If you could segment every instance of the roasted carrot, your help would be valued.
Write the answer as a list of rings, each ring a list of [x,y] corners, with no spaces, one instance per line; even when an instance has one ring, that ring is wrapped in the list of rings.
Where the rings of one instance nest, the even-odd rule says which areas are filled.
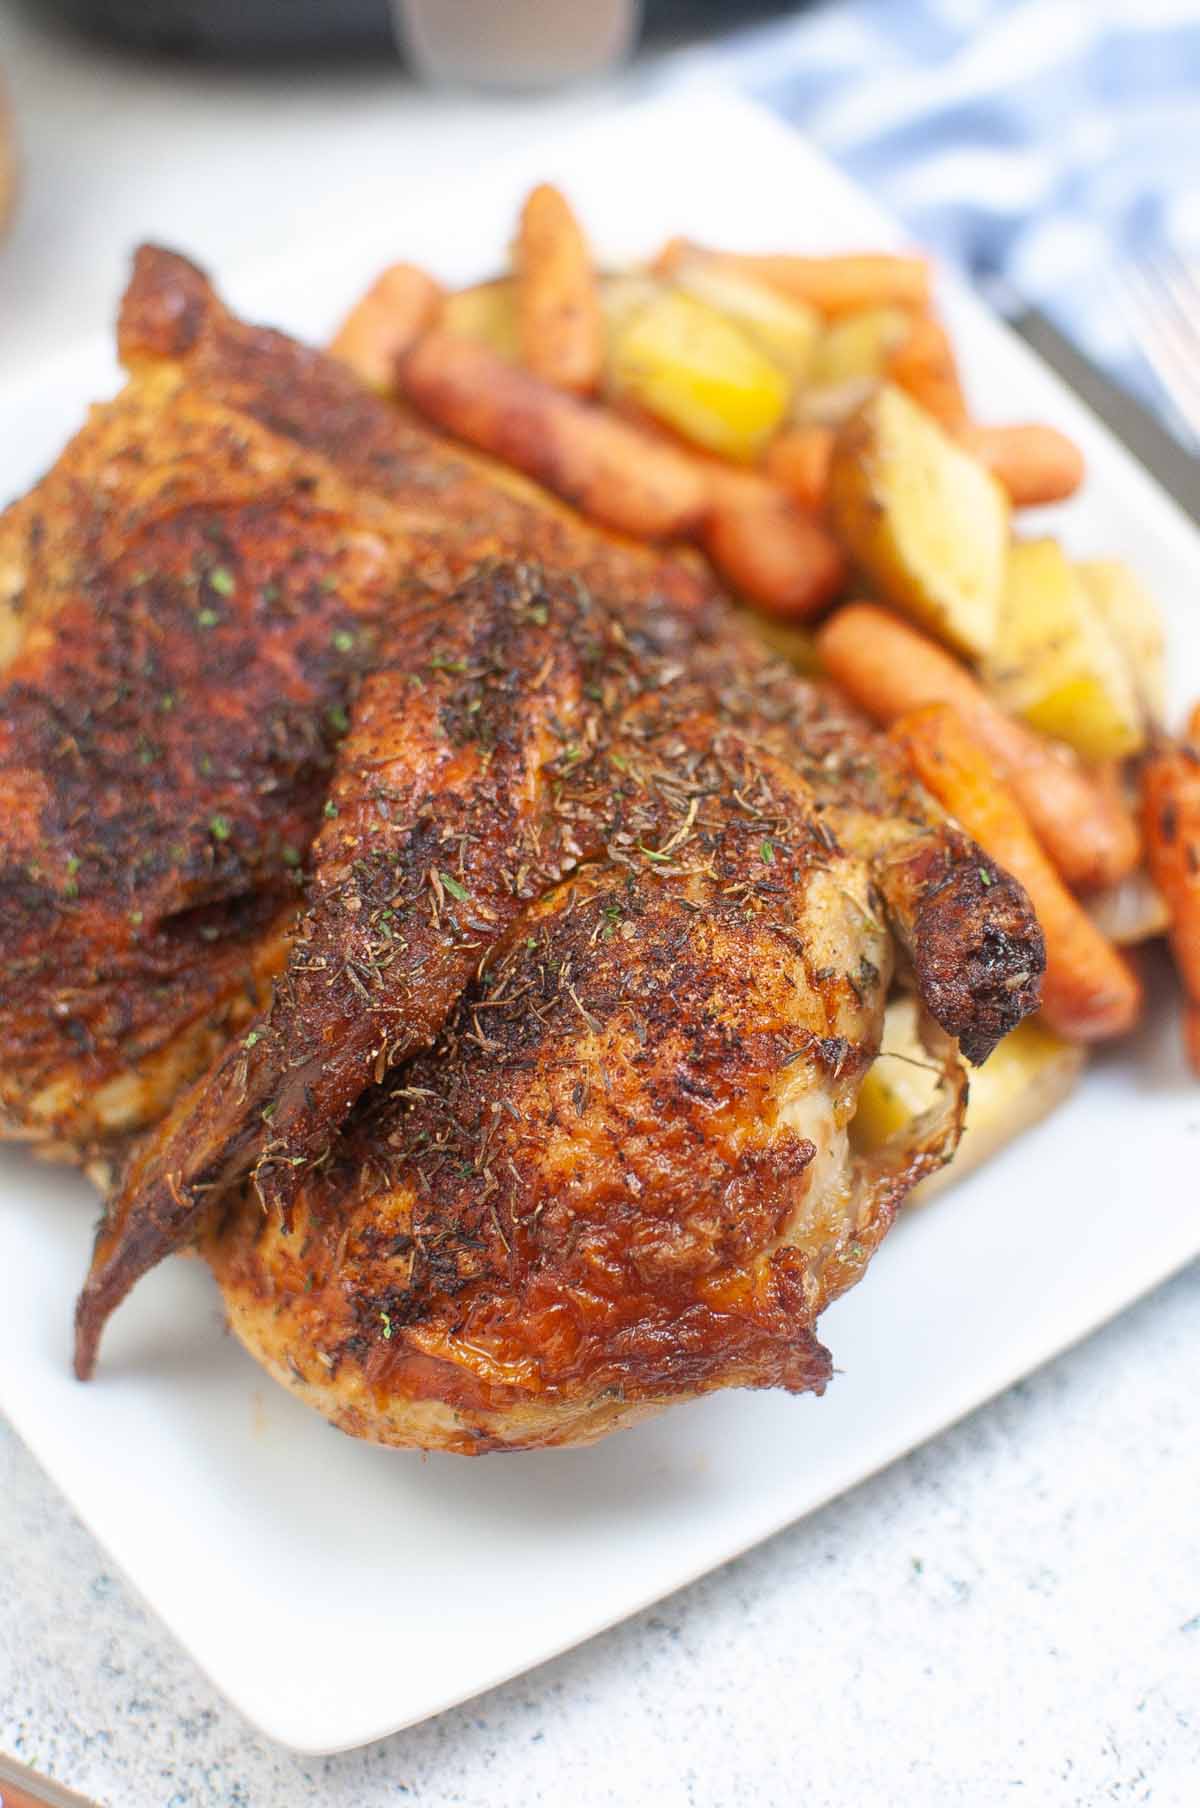
[[[827,605],[845,586],[848,574],[844,555],[830,534],[813,518],[794,505],[781,488],[751,474],[731,473],[731,482],[716,481],[713,501],[701,535],[704,548],[716,569],[735,590],[769,614],[785,620],[803,620]]]
[[[1185,1050],[1190,1065],[1195,1075],[1200,1076],[1200,1002],[1193,997],[1185,1000],[1183,1023],[1183,1030]],[[1188,753],[1200,762],[1200,704],[1196,704],[1190,714],[1185,734],[1185,741]]]
[[[436,280],[416,266],[400,263],[387,268],[374,282],[344,320],[329,347],[331,355],[351,367],[368,386],[386,393],[394,389],[397,361],[435,320],[443,299],[443,290]]]
[[[934,702],[952,704],[1005,778],[1051,860],[1069,885],[1085,887],[1115,884],[1136,866],[1140,854],[1137,831],[1127,812],[1095,785],[1071,750],[1046,740],[999,708],[955,658],[882,607],[855,602],[840,609],[818,632],[818,649],[826,669],[869,714],[886,726],[906,712]]]
[[[692,448],[624,398],[604,410],[577,403],[578,412],[628,430],[636,441],[639,459],[660,453],[668,470],[685,467],[704,494],[700,513],[670,530],[671,537],[699,539],[714,567],[730,586],[760,610],[782,621],[797,621],[817,613],[844,588],[847,578],[846,562],[838,544],[818,520],[795,506],[784,488],[765,475]],[[564,495],[568,493],[560,484],[527,464],[521,466]],[[610,519],[582,500],[579,506],[599,519]],[[432,415],[448,426],[447,416]]]
[[[1150,875],[1165,898],[1171,919],[1169,933],[1173,955],[1185,989],[1193,1004],[1200,1005],[1200,749],[1190,744],[1176,747],[1165,742],[1144,761],[1141,769],[1142,823]]]
[[[956,433],[965,427],[968,418],[967,407],[954,351],[945,327],[933,315],[921,313],[914,316],[909,334],[892,354],[887,367],[887,378],[908,393],[949,431]]]
[[[763,462],[764,472],[796,502],[811,513],[821,513],[827,500],[829,472],[835,438],[834,430],[821,426],[796,427],[779,435],[769,446]]]
[[[564,195],[550,184],[541,184],[531,192],[522,210],[514,250],[517,322],[522,360],[528,369],[547,382],[581,395],[593,392],[598,386],[604,361],[605,331],[597,276],[583,230]]]
[[[451,433],[529,474],[603,524],[648,540],[685,537],[699,529],[709,501],[707,476],[693,459],[599,407],[566,394],[508,363],[485,345],[435,330],[420,340],[400,365],[401,389],[425,415]]]
[[[833,319],[868,307],[892,304],[923,310],[931,295],[928,263],[920,257],[885,254],[852,254],[829,256],[762,255],[714,251],[678,237],[667,242],[655,261],[655,272],[666,276],[687,260],[704,260],[772,286]]]
[[[963,442],[992,472],[1016,506],[1038,506],[1070,497],[1079,487],[1085,475],[1084,456],[1072,440],[1052,427],[1034,424],[997,427],[966,426],[961,435]]]
[[[1142,1005],[1142,989],[1135,973],[1118,951],[1105,939],[1064,885],[1044,853],[1006,780],[953,707],[936,703],[898,718],[890,737],[902,748],[921,781],[992,858],[1025,885],[1046,938],[1046,968],[1042,988],[1042,1011],[1048,1025],[1060,1034],[1078,1040],[1102,1040],[1125,1033],[1137,1021]]]
[[[1112,820],[1121,819],[1127,824],[1127,833],[1136,843],[1139,863],[1134,870],[1141,871],[1142,840],[1138,811],[1138,792],[1129,761],[1111,758],[1086,767],[1088,777],[1106,804]]]

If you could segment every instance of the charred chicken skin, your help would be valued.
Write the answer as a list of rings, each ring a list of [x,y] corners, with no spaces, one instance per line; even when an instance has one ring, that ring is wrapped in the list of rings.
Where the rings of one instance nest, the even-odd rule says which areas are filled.
[[[8,1132],[99,1165],[123,1161],[78,1312],[77,1369],[90,1373],[104,1320],[132,1284],[172,1248],[199,1242],[218,1277],[234,1329],[275,1374],[349,1431],[383,1441],[469,1451],[584,1441],[670,1402],[726,1385],[822,1387],[830,1364],[813,1330],[821,1308],[858,1277],[909,1186],[953,1152],[964,1086],[955,1045],[976,1061],[1035,1004],[1044,952],[1027,899],[936,808],[840,698],[769,659],[731,616],[698,566],[602,535],[527,485],[440,442],[316,353],[233,319],[183,259],[143,252],[122,314],[121,345],[130,384],[91,420],[47,478],[0,522],[0,780],[8,794],[0,840],[7,970],[1,1099]],[[920,994],[945,1080],[941,1104],[902,1144],[867,1163],[852,1159],[846,1134],[897,959]]]
[[[643,607],[701,616],[719,606],[702,568],[602,534],[521,480],[458,451],[367,393],[341,366],[279,334],[235,320],[194,265],[166,251],[143,249],[121,310],[118,345],[130,379],[115,400],[97,408],[44,480],[0,517],[0,1001],[0,1134],[27,1140],[44,1153],[105,1166],[133,1132],[152,1122],[266,999],[284,958],[303,859],[318,825],[353,683],[376,662],[379,633],[414,599],[450,591],[480,557],[506,551],[555,562]]]
[[[1018,887],[982,883],[979,852],[929,810],[879,744],[818,693],[749,659],[739,670],[730,641],[700,651],[682,674],[590,604],[492,572],[480,579],[499,611],[529,611],[591,650],[616,637],[592,668],[592,732],[563,724],[551,813],[562,834],[534,902],[496,937],[433,1045],[366,1087],[327,1155],[301,1165],[288,1216],[261,1207],[250,1187],[211,1223],[205,1245],[237,1334],[282,1382],[356,1436],[468,1453],[587,1441],[678,1400],[730,1385],[821,1390],[831,1366],[813,1328],[823,1307],[858,1278],[911,1184],[949,1157],[958,1135],[964,1079],[949,1051],[941,1107],[881,1159],[856,1162],[846,1137],[862,1078],[876,1051],[899,924],[929,1000],[953,1016],[965,1003],[938,990],[950,966],[976,977],[973,1033],[980,1053],[1035,993],[1041,946]],[[479,933],[469,857],[458,907],[438,932]],[[442,681],[445,719],[453,723],[479,680],[470,668]],[[577,870],[557,881],[550,869],[573,843]],[[442,903],[427,897],[414,914],[436,923]],[[363,885],[363,910],[379,912],[380,897]]]
[[[932,1016],[979,1059],[1036,998],[1042,946],[1023,894],[934,812],[883,743],[826,694],[766,659],[727,624],[681,638],[672,619],[633,625],[578,584],[495,564],[481,569],[455,597],[406,615],[390,658],[363,685],[314,852],[308,907],[272,1006],[133,1158],[104,1230],[79,1313],[78,1366],[89,1372],[105,1314],[154,1260],[213,1220],[207,1246],[236,1328],[255,1353],[348,1428],[383,1440],[479,1449],[588,1438],[677,1397],[728,1384],[815,1386],[825,1361],[811,1326],[882,1236],[904,1191],[953,1149],[959,1084],[948,1079],[944,1116],[877,1170],[855,1167],[845,1135],[862,1077],[877,1049],[896,936]],[[650,1356],[694,1313],[697,1348],[653,1377]],[[576,1354],[566,1366],[535,1356],[553,1315]],[[593,1325],[586,1308],[594,1256],[610,1289]],[[579,1238],[593,1251],[582,1268],[559,1259]],[[606,1325],[628,1345],[628,1371],[616,1364]]]

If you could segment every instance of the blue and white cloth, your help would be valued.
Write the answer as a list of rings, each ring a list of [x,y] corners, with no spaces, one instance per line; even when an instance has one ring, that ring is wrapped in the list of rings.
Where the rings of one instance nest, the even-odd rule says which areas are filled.
[[[1200,255],[1200,0],[828,0],[789,19],[727,39],[711,53],[722,76],[797,124],[904,222],[916,238],[978,276],[1001,275],[1098,363],[1161,409],[1164,399],[1128,336],[1114,292],[1112,270],[1160,245]]]

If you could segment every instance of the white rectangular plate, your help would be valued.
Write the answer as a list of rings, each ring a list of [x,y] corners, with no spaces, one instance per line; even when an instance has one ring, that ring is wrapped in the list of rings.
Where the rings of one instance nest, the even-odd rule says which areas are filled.
[[[1200,1252],[1195,1173],[1200,1092],[1187,1081],[1165,999],[1137,1043],[1095,1063],[1070,1105],[961,1187],[900,1224],[863,1287],[828,1312],[822,1328],[839,1370],[825,1400],[739,1394],[713,1398],[586,1450],[470,1461],[378,1450],[349,1442],[267,1380],[222,1330],[216,1295],[199,1266],[176,1261],[150,1278],[113,1322],[98,1381],[84,1389],[69,1377],[70,1307],[87,1259],[95,1201],[81,1181],[8,1154],[0,1165],[0,1404],[119,1565],[231,1701],[272,1738],[309,1752],[362,1744],[447,1707],[593,1634],[804,1514],[932,1434],[1079,1337]],[[235,306],[318,337],[377,268],[399,256],[424,261],[451,281],[498,268],[519,197],[540,176],[566,184],[606,257],[636,256],[675,230],[728,245],[830,248],[896,243],[896,228],[797,136],[739,101],[693,89],[505,161],[463,190],[441,191],[430,175],[385,218],[332,224],[321,247],[225,286]],[[1092,470],[1085,495],[1055,517],[1073,549],[1127,555],[1166,607],[1179,695],[1200,689],[1200,537],[1071,394],[967,294],[951,286],[947,298],[973,394],[985,419],[1047,418],[1083,444]],[[88,401],[116,383],[106,332],[3,397],[0,491],[15,494],[54,456]]]

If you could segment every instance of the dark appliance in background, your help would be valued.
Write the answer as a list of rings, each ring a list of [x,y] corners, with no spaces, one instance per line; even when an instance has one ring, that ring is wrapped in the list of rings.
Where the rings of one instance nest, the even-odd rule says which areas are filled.
[[[93,37],[139,49],[176,56],[227,61],[356,57],[388,50],[401,55],[391,0],[24,0],[28,10],[44,15],[53,15]],[[781,0],[642,0],[642,43],[681,43],[724,32],[802,7]],[[496,12],[503,9],[506,0],[489,0]]]

